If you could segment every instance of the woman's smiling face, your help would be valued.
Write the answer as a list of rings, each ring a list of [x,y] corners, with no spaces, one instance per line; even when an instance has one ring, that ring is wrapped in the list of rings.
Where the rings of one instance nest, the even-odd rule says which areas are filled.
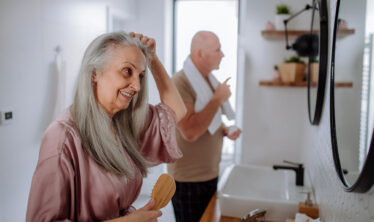
[[[102,71],[98,71],[93,75],[94,89],[95,95],[98,102],[112,118],[119,111],[127,108],[135,94],[139,92],[141,88],[141,79],[145,76],[146,62],[146,58],[142,51],[138,47],[134,46],[115,45],[108,49],[108,56],[107,61]]]

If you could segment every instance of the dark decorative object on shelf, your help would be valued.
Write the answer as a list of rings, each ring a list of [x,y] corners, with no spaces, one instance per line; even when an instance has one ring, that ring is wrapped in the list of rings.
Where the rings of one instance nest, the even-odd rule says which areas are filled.
[[[318,46],[319,48],[318,41],[318,36],[315,34],[303,34],[305,35],[300,35],[296,40],[294,44],[292,45],[292,49],[296,51],[299,56],[304,57],[314,57],[318,55]]]
[[[301,10],[293,15],[292,15],[287,19],[283,21],[284,23],[285,28],[286,48],[288,50],[292,49],[296,51],[299,56],[316,56],[318,53],[318,36],[315,34],[310,33],[301,35],[296,39],[295,43],[290,46],[288,40],[288,31],[287,26],[288,22],[295,18],[296,17],[303,12],[313,8],[309,5],[306,5],[304,9]]]

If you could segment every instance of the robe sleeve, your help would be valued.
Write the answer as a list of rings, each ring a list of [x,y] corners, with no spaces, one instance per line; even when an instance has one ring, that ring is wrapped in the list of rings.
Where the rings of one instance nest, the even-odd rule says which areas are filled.
[[[42,140],[40,151],[39,160],[33,176],[29,197],[26,218],[26,222],[32,222],[37,221],[41,222],[60,221],[73,221],[74,213],[74,206],[72,205],[74,196],[74,170],[70,160],[64,152],[66,144],[63,141],[66,135],[61,134],[61,126],[57,124],[49,128]]]
[[[149,105],[149,109],[147,118],[147,122],[142,139],[141,152],[144,157],[152,164],[156,165],[162,163],[171,163],[182,157],[182,153],[177,145],[175,134],[176,126],[176,117],[174,112],[166,105],[161,103],[161,104],[155,106]]]

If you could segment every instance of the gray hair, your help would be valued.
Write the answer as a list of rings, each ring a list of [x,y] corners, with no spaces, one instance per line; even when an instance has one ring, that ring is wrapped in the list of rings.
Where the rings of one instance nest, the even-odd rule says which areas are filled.
[[[135,174],[131,161],[132,160],[140,170],[143,176],[146,176],[148,163],[140,153],[140,138],[146,119],[146,115],[148,111],[147,98],[148,97],[146,75],[140,80],[141,89],[133,98],[127,109],[119,111],[111,118],[98,103],[95,97],[92,76],[98,70],[104,71],[110,58],[109,51],[114,47],[120,45],[129,45],[138,47],[142,51],[146,58],[147,64],[149,63],[149,55],[146,47],[137,39],[124,32],[114,32],[101,35],[92,41],[86,50],[82,62],[77,81],[75,95],[71,111],[74,120],[81,137],[83,149],[101,166],[105,169],[118,175],[133,178]],[[131,160],[126,157],[125,152],[128,154]]]

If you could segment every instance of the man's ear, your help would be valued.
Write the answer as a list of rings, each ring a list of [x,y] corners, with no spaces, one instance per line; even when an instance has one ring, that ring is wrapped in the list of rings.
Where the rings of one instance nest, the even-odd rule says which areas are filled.
[[[197,52],[198,59],[199,57],[201,59],[203,55],[203,53],[201,49],[198,49]]]

